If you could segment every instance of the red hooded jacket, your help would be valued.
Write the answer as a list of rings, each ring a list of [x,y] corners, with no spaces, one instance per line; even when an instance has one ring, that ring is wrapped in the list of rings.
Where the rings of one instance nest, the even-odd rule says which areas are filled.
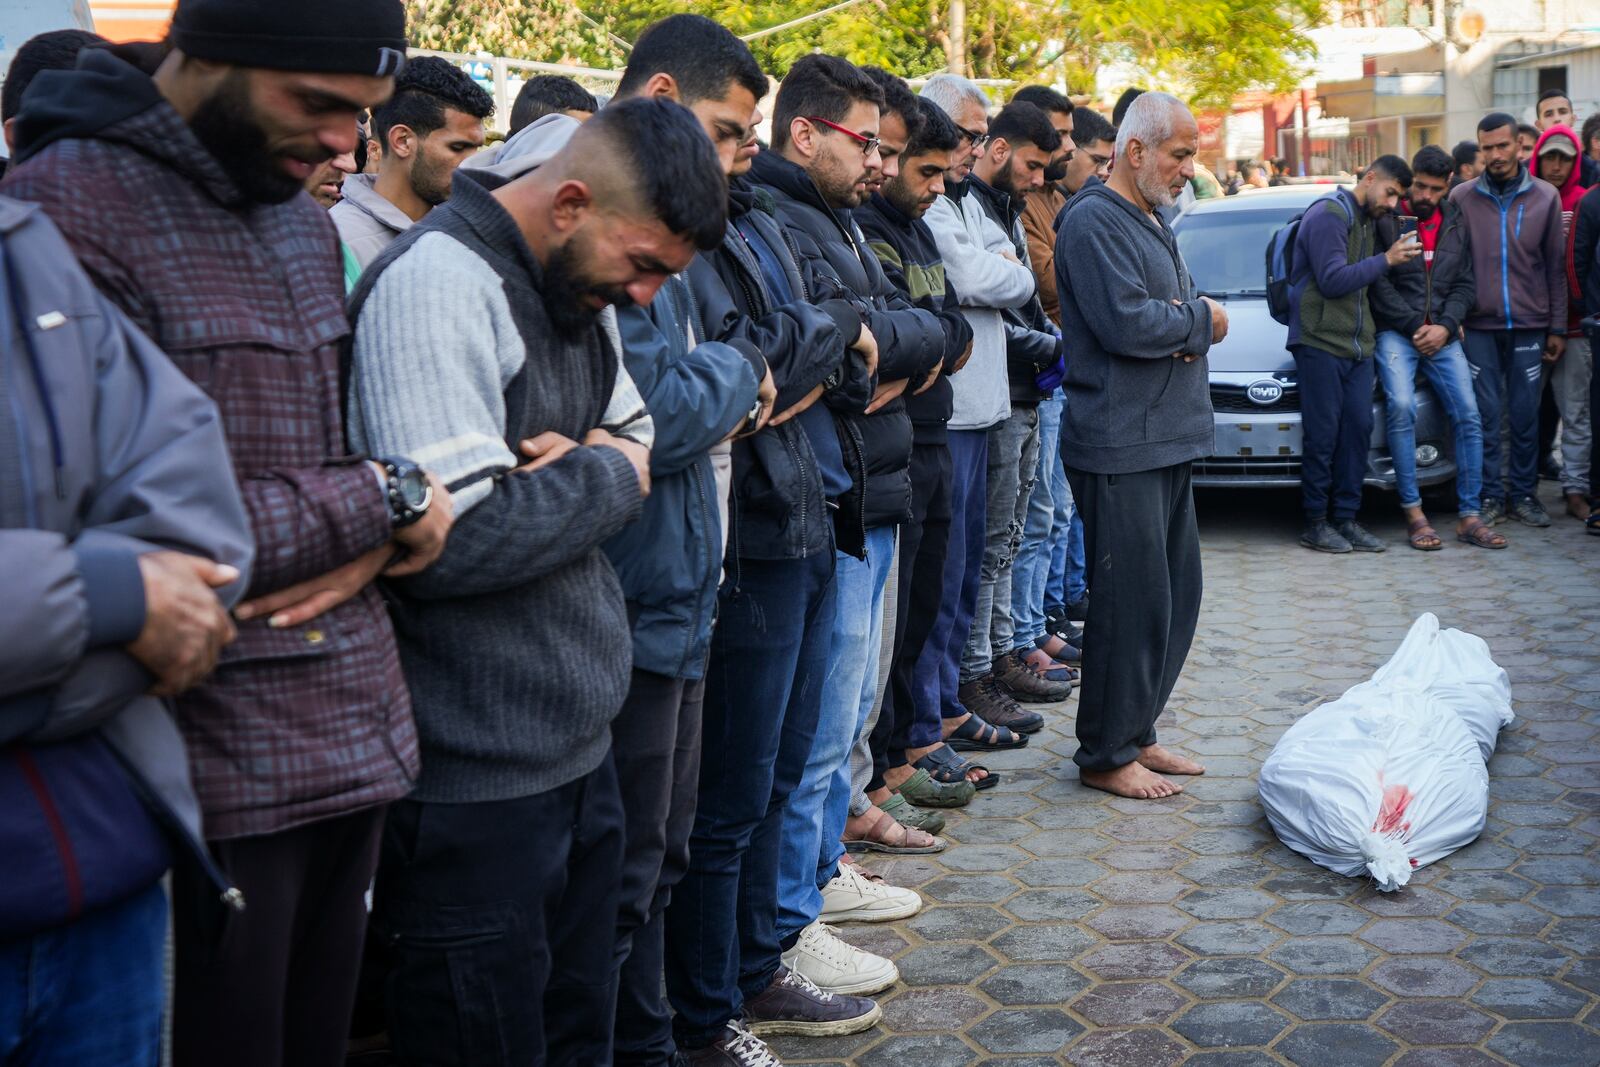
[[[1578,203],[1587,190],[1580,185],[1582,152],[1578,135],[1569,126],[1557,124],[1544,131],[1537,141],[1531,162],[1536,174],[1541,151],[1547,141],[1555,137],[1565,137],[1570,141],[1578,154],[1574,159],[1574,164],[1563,184],[1557,188],[1562,208],[1563,232],[1566,244],[1566,268],[1569,289],[1568,336],[1583,336],[1579,323],[1582,317],[1583,302],[1574,262],[1574,220]]]

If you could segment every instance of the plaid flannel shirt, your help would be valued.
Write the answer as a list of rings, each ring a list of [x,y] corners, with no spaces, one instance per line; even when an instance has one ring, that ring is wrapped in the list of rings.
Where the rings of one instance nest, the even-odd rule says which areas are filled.
[[[89,137],[57,140],[13,168],[3,184],[7,194],[43,205],[93,279],[218,405],[258,549],[249,597],[267,594],[332,570],[390,538],[388,511],[375,472],[358,457],[347,456],[341,417],[339,349],[349,331],[335,231],[325,213],[303,194],[282,205],[250,205],[164,100]],[[271,833],[398,798],[408,792],[419,768],[415,728],[390,621],[377,589],[371,588],[299,628],[272,630],[261,620],[243,623],[213,676],[175,702],[209,839]]]

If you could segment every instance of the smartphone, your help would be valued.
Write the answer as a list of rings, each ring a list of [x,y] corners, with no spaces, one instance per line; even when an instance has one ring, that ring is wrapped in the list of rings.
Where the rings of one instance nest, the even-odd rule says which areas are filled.
[[[1403,237],[1408,234],[1415,236],[1417,232],[1419,220],[1417,216],[1405,215],[1396,216],[1399,226],[1399,235]]]

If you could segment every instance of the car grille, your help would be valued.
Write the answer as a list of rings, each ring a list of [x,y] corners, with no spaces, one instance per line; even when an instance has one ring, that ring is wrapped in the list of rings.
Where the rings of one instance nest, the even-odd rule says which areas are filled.
[[[1193,462],[1192,473],[1194,477],[1243,479],[1262,478],[1299,480],[1301,471],[1300,456],[1222,457],[1212,456]]]
[[[1213,384],[1210,390],[1212,405],[1215,412],[1255,414],[1291,413],[1300,411],[1298,392],[1294,387],[1286,386],[1284,393],[1277,401],[1265,405],[1256,403],[1249,399],[1245,386]]]

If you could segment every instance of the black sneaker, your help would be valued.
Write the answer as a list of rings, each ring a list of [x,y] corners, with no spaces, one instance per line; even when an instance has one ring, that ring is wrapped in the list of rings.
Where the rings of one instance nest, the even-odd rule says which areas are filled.
[[[1350,553],[1353,549],[1351,543],[1323,518],[1307,522],[1299,541],[1304,546],[1317,551],[1336,554]]]
[[[1367,531],[1352,519],[1344,521],[1337,526],[1337,532],[1349,545],[1352,551],[1379,553],[1385,551],[1387,546],[1379,539]]]
[[[1046,629],[1048,633],[1075,647],[1081,648],[1083,641],[1083,630],[1065,618],[1051,621],[1047,621]]]
[[[826,992],[802,974],[780,965],[774,980],[764,992],[744,1003],[744,1024],[749,1033],[755,1035],[838,1036],[859,1033],[876,1025],[882,1014],[878,1004],[869,998]]]
[[[1549,527],[1551,523],[1550,516],[1542,504],[1534,496],[1521,496],[1512,501],[1509,513],[1511,517],[1526,525],[1534,527]]]
[[[1505,502],[1499,498],[1486,498],[1481,501],[1480,518],[1487,525],[1497,525],[1506,520]]]
[[[701,1049],[679,1051],[683,1059],[691,1067],[782,1067],[782,1063],[764,1042],[752,1034],[737,1020],[729,1023],[722,1037],[711,1045]]]
[[[1086,621],[1088,606],[1088,593],[1084,597],[1067,605],[1066,617],[1070,622],[1080,623]]]

